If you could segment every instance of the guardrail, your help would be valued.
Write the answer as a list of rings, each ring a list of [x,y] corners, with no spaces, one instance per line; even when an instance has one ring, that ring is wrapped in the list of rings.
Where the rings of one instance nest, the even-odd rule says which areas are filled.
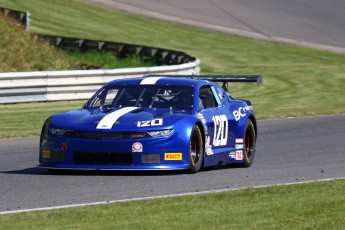
[[[57,37],[44,35],[38,35],[51,44],[64,49],[77,49],[83,52],[85,51],[94,50],[111,52],[119,57],[123,57],[135,55],[145,60],[150,60],[159,65],[165,65],[163,66],[115,69],[87,70],[53,71],[0,73],[0,104],[4,104],[30,102],[36,102],[66,100],[72,100],[87,99],[99,88],[104,84],[115,79],[137,77],[152,74],[192,74],[196,75],[200,73],[200,60],[183,52],[144,46],[114,42],[99,41],[76,38]],[[13,17],[28,25],[30,21],[29,17],[29,13],[0,8],[5,14]]]
[[[199,74],[199,66],[200,62],[197,58],[194,62],[177,65],[152,67],[129,68],[109,70],[86,70],[80,71],[76,70],[68,71],[27,72],[5,73],[0,73],[0,104],[46,101],[70,100],[87,99],[98,89],[104,84],[114,79],[140,77],[141,76],[151,74]]]
[[[82,52],[95,51],[105,52],[109,52],[120,58],[135,56],[139,57],[143,60],[149,61],[158,65],[175,65],[193,62],[197,59],[189,55],[184,52],[165,49],[125,43],[115,42],[100,41],[87,39],[73,38],[52,36],[44,35],[38,35],[43,39],[47,41],[52,45],[65,50],[78,50]]]
[[[4,14],[3,15],[11,17],[17,20],[22,24],[25,26],[25,30],[28,31],[29,31],[30,25],[30,13],[28,11],[24,12],[14,10],[6,8],[4,8],[0,7],[0,13]]]

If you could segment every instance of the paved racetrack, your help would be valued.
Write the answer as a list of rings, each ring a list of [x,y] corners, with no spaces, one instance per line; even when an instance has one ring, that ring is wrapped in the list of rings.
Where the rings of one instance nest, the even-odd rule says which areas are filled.
[[[345,115],[329,116],[260,121],[255,163],[249,168],[235,168],[207,169],[195,175],[172,172],[99,172],[64,174],[50,174],[44,169],[37,168],[38,158],[38,137],[15,139],[0,139],[0,212],[11,210],[16,210],[84,203],[173,194],[231,188],[237,188],[315,180],[321,179],[345,177],[344,143]],[[258,33],[268,37],[276,36],[333,46],[345,47],[345,15],[342,11],[345,7],[345,1],[327,0],[293,0],[289,1],[277,0],[243,0],[239,1],[231,0],[191,0],[187,1],[149,0],[144,1],[134,0],[119,0],[115,2],[125,3],[177,17],[181,16],[189,20]],[[84,1],[103,2],[105,0],[86,0]],[[196,11],[193,2],[199,2]]]
[[[159,18],[232,33],[266,39],[287,42],[305,46],[316,47],[312,44],[320,44],[319,48],[325,46],[342,47],[339,52],[345,53],[345,16],[344,12],[345,6],[345,1],[341,0],[261,0],[176,0],[129,0],[84,0],[84,1],[106,6],[107,8],[111,7]],[[330,47],[324,47],[336,51]]]
[[[94,202],[175,194],[200,191],[268,185],[332,178],[338,178],[345,177],[345,160],[343,147],[345,142],[345,114],[335,116],[326,116],[263,121],[259,121],[259,131],[255,163],[249,168],[235,168],[225,167],[218,169],[208,169],[194,175],[186,174],[179,172],[95,172],[60,174],[52,174],[44,169],[37,168],[38,158],[38,138],[6,139],[0,140],[0,166],[1,170],[0,177],[0,212],[11,210],[27,209]]]

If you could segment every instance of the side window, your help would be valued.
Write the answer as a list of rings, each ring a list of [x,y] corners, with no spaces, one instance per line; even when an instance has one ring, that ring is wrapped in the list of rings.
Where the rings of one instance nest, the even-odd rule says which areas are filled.
[[[118,89],[110,89],[107,94],[104,101],[104,105],[108,105],[112,104],[113,101],[118,92]]]
[[[216,90],[219,98],[222,102],[226,96],[226,93],[222,87],[217,84],[215,87]]]
[[[217,103],[210,86],[204,86],[199,89],[199,97],[201,101],[204,108],[212,108],[217,106]]]
[[[88,106],[92,107],[90,108],[95,108],[103,106],[111,106],[112,103],[119,90],[117,89],[108,89],[110,90],[105,89],[97,95],[89,104]]]

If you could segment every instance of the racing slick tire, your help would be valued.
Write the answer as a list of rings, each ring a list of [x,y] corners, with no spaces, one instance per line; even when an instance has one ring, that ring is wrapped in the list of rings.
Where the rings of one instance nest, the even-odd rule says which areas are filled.
[[[244,140],[244,144],[243,149],[244,147],[243,157],[244,162],[240,165],[244,167],[249,167],[252,163],[254,159],[255,153],[256,138],[256,134],[253,122],[252,122],[249,118],[246,123],[245,129]]]
[[[203,162],[204,154],[203,142],[202,135],[200,129],[197,125],[194,125],[194,126],[191,133],[190,142],[190,167],[188,171],[190,173],[196,174],[201,168]]]

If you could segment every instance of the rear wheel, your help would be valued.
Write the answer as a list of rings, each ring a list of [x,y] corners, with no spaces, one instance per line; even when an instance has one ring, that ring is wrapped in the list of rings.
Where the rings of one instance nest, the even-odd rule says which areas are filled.
[[[255,129],[253,123],[249,118],[246,123],[244,139],[244,156],[244,160],[242,164],[243,167],[249,167],[252,163],[254,159],[255,154],[256,134]]]
[[[190,165],[189,172],[192,173],[197,173],[200,169],[202,165],[204,155],[204,151],[203,144],[202,135],[200,129],[197,125],[194,125],[194,126],[191,133],[190,144]]]

